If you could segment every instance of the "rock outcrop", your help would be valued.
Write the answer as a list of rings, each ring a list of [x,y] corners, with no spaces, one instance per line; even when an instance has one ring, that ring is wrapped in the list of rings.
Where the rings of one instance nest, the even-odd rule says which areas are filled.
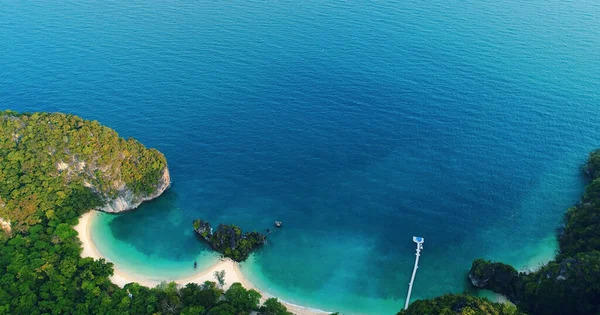
[[[110,213],[117,213],[137,208],[141,203],[155,198],[161,195],[164,191],[170,187],[171,182],[168,167],[165,167],[162,176],[158,182],[155,189],[151,194],[145,195],[137,195],[130,189],[125,184],[118,190],[117,197],[113,198],[105,195],[106,204],[103,206],[97,209],[98,210]]]
[[[209,222],[198,219],[198,220],[194,221],[194,229],[196,233],[200,234],[205,240],[209,241],[210,236],[214,233],[213,232]]]
[[[473,286],[480,288],[491,290],[504,295],[513,303],[517,303],[523,291],[523,282],[519,273],[512,266],[501,263],[494,263],[482,259],[478,259],[473,262],[468,274],[468,276]]]
[[[599,177],[600,177],[600,150],[596,150],[591,153],[587,162],[583,169],[584,173],[589,180],[591,181]]]
[[[2,218],[0,218],[0,228],[8,234],[12,233],[11,226],[10,222]]]
[[[240,228],[234,225],[226,225],[220,224],[214,233],[209,222],[198,219],[193,224],[195,232],[215,250],[222,254],[224,256],[239,262],[246,260],[249,256],[251,252],[266,243],[266,236],[260,233],[256,232],[243,233]]]

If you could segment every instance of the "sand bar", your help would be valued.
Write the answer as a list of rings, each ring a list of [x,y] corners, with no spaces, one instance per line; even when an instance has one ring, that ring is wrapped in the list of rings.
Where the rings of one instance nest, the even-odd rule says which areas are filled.
[[[215,281],[213,272],[225,270],[225,291],[233,283],[238,282],[248,289],[253,289],[257,291],[262,295],[261,304],[268,298],[273,297],[271,294],[261,291],[255,286],[242,274],[239,264],[230,259],[221,259],[219,262],[191,276],[177,280],[163,279],[166,281],[173,281],[180,285],[184,285],[192,282],[201,284],[207,281]],[[80,217],[79,223],[75,228],[83,245],[82,257],[91,257],[95,259],[103,258],[110,261],[99,252],[91,237],[90,231],[91,227],[91,220],[99,213],[95,211],[89,211]],[[114,264],[114,274],[111,278],[112,282],[123,288],[128,283],[135,282],[148,287],[156,287],[161,281],[144,277],[140,275],[132,274],[119,269],[119,265]],[[318,315],[329,314],[332,313],[297,305],[280,300],[290,312],[300,315]]]

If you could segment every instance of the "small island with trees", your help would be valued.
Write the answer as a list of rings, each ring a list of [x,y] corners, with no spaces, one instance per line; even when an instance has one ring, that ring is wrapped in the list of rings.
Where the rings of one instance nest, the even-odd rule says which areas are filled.
[[[243,233],[241,229],[233,224],[229,225],[220,224],[214,232],[209,222],[199,219],[194,221],[193,225],[194,231],[216,251],[220,253],[225,257],[233,259],[234,261],[241,262],[247,259],[252,251],[266,243],[266,236],[258,232],[249,232]]]

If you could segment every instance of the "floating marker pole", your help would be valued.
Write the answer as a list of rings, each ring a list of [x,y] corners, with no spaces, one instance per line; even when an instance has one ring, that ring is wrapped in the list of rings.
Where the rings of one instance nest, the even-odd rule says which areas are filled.
[[[416,257],[412,274],[410,282],[407,296],[405,304],[405,309],[407,309],[409,305],[413,285],[416,274],[418,268],[418,264],[420,255],[420,252],[423,248],[424,239],[421,237],[417,237],[413,236],[413,242],[417,243],[416,252]]]

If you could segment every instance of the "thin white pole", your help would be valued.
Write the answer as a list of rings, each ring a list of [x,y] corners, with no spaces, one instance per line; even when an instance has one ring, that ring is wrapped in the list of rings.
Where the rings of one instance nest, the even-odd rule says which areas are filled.
[[[418,264],[420,255],[421,247],[421,243],[417,243],[416,256],[416,257],[412,274],[410,282],[407,296],[405,304],[405,309],[407,309],[409,305],[413,285],[416,274],[418,268]]]

